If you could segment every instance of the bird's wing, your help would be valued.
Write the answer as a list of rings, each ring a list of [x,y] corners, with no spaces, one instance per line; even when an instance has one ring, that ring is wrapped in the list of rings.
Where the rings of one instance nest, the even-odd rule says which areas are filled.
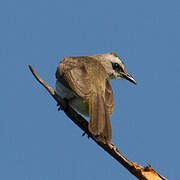
[[[70,58],[72,57],[68,57],[64,59],[63,59],[61,63],[58,66],[58,71],[57,69],[56,75],[57,79],[61,82],[67,87],[71,88],[78,95],[83,98],[88,99],[90,95],[94,93],[97,94],[101,94],[104,98],[105,94],[105,90],[107,89],[107,98],[110,90],[110,84],[105,82],[110,79],[109,78],[103,66],[98,61],[91,57],[78,57]]]
[[[92,134],[101,136],[103,140],[101,141],[107,141],[107,140],[111,141],[112,135],[110,121],[108,116],[112,114],[113,108],[113,95],[108,75],[105,70],[103,66],[98,61],[91,57],[84,57],[86,58],[81,57],[81,60],[77,58],[70,58],[64,61],[58,68],[59,73],[65,82],[76,94],[85,99],[89,101],[89,115],[90,117],[89,130]],[[57,72],[56,75],[58,77]]]
[[[77,62],[76,65],[69,70],[65,71],[63,76],[65,80],[69,86],[74,92],[81,97],[85,98],[87,100],[91,93],[91,86],[89,85],[91,82],[91,75],[88,71],[86,64],[82,63],[81,64],[81,60],[78,64]]]
[[[108,115],[111,116],[114,110],[114,101],[112,88],[110,82],[110,80],[108,79],[106,80],[105,93],[105,102]]]

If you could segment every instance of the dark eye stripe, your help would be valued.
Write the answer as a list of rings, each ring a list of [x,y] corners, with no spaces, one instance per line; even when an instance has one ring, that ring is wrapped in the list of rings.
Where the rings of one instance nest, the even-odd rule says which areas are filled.
[[[123,72],[123,70],[121,66],[117,63],[112,63],[112,67],[115,71],[119,71]]]

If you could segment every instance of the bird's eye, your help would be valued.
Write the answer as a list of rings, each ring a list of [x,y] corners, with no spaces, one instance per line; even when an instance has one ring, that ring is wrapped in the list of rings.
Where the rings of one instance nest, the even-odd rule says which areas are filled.
[[[120,68],[120,65],[117,63],[112,63],[112,67],[115,71],[116,70]]]

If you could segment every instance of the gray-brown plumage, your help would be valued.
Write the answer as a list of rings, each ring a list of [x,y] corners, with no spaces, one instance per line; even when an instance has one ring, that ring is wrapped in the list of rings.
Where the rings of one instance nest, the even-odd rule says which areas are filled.
[[[111,144],[112,138],[112,131],[109,116],[111,116],[113,111],[114,105],[113,94],[112,89],[110,83],[110,78],[114,78],[121,79],[129,76],[133,82],[133,78],[127,74],[127,72],[123,64],[115,53],[107,53],[109,54],[96,55],[89,57],[90,56],[71,57],[67,57],[62,60],[58,66],[56,74],[57,81],[56,84],[56,89],[57,93],[60,97],[68,100],[69,105],[76,109],[81,113],[87,116],[90,116],[90,120],[88,128],[90,132],[98,138],[98,140],[104,143]],[[112,64],[118,62],[120,65],[120,69],[115,68],[116,70],[113,69],[114,65]],[[116,73],[122,76],[117,77]],[[121,71],[117,73],[116,71]],[[120,73],[122,71],[122,74]]]

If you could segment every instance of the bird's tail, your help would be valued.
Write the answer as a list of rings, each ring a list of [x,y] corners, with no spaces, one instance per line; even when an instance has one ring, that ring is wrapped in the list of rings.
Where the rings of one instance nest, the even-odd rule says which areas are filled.
[[[111,143],[112,137],[112,131],[109,117],[107,113],[106,106],[104,100],[104,99],[102,96],[95,94],[94,95],[93,94],[89,100],[89,111],[90,121],[88,127],[89,131],[94,135],[98,138],[97,139],[105,144],[107,143]]]

